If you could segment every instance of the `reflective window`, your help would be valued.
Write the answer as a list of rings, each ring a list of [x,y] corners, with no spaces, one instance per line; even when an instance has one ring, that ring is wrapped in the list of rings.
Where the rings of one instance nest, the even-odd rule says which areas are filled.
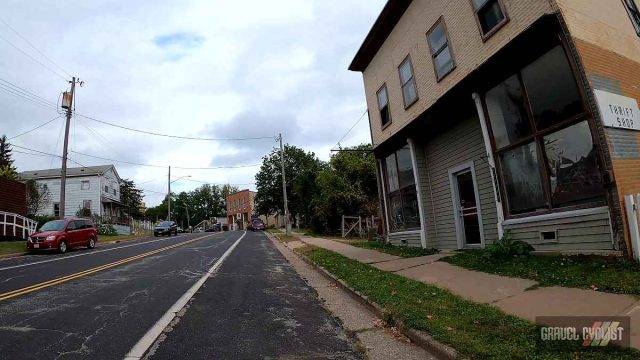
[[[552,201],[555,206],[570,205],[579,201],[596,197],[602,193],[603,179],[598,167],[596,148],[593,143],[588,123],[584,121],[554,133],[544,138],[545,151],[548,159],[547,163],[550,180]]]
[[[513,214],[533,211],[547,207],[540,174],[539,161],[535,143],[531,143],[500,154],[500,158],[503,174],[504,185],[506,190],[509,208]]]
[[[414,103],[418,99],[417,93],[411,60],[408,56],[399,67],[399,72],[402,90],[405,107],[407,107]]]
[[[428,42],[432,57],[437,79],[440,80],[454,69],[455,65],[450,48],[446,32],[445,26],[443,21],[439,21],[430,31],[427,35]]]
[[[380,88],[377,94],[378,106],[381,119],[381,124],[384,128],[387,124],[391,122],[391,117],[389,105],[388,94],[386,84]]]
[[[401,231],[420,228],[416,189],[410,150],[407,144],[406,145],[385,158],[385,180],[387,192],[387,210],[391,231]]]
[[[523,81],[525,86],[537,128],[541,130],[581,113],[583,110],[581,98],[569,63],[562,47],[558,46],[522,70]]]
[[[499,0],[473,0],[473,3],[477,20],[482,34],[483,38],[490,36],[496,30],[507,21],[507,19],[502,4]]]
[[[485,102],[499,162],[506,199],[508,214],[519,214],[603,201],[604,185],[596,149],[577,86],[563,48],[557,46],[521,71],[486,93]]]
[[[520,82],[515,74],[501,84],[488,92],[485,99],[491,125],[495,142],[497,148],[502,148],[526,137],[531,134],[531,129],[528,117],[526,113],[526,106],[524,96]]]

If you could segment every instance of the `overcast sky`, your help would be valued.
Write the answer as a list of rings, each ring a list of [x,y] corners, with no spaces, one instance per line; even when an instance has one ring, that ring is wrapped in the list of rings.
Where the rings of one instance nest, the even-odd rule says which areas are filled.
[[[77,113],[129,127],[184,136],[227,138],[269,136],[282,132],[286,142],[314,152],[322,159],[328,159],[330,150],[366,109],[361,74],[347,71],[349,63],[384,4],[385,0],[178,0],[173,1],[147,0],[126,1],[88,0],[39,1],[4,0],[0,24],[0,133],[12,137],[58,116],[55,110],[37,105],[7,91],[7,81],[55,103],[68,84],[54,73],[77,75],[84,81],[83,87],[77,89],[76,106]],[[217,142],[175,140],[128,132],[76,116],[72,121],[70,147],[73,151],[137,163],[191,167],[241,166],[257,164],[277,144],[272,140]],[[147,206],[160,203],[166,190],[167,171],[163,168],[142,167],[113,162],[122,178],[135,179],[146,192]],[[214,170],[173,170],[172,177],[191,175],[193,180],[215,183],[231,183],[243,188],[252,188],[257,167]],[[14,144],[61,155],[63,118],[36,131],[12,140]],[[59,167],[61,159],[14,153],[19,171]],[[368,122],[364,118],[342,144],[351,145],[370,141]],[[72,153],[70,158],[86,166],[113,163]],[[174,191],[190,190],[200,185],[195,182],[182,180],[171,185]],[[12,31],[3,21],[20,33],[28,42]],[[30,41],[42,54],[30,47]],[[45,56],[57,63],[52,65]]]

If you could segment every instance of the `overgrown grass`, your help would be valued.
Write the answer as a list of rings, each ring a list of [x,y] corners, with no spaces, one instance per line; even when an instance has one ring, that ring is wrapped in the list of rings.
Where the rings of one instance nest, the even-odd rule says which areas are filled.
[[[287,235],[283,232],[277,229],[274,229],[270,228],[272,229],[267,229],[267,233],[268,232],[274,236],[279,240],[283,242],[287,243],[291,241],[295,241],[299,240],[298,237],[291,235]]]
[[[400,246],[396,246],[391,244],[374,241],[363,241],[361,242],[357,242],[350,244],[354,246],[378,251],[393,255],[399,256],[404,258],[408,258],[426,256],[436,254],[439,252],[437,249],[425,249],[416,247]]]
[[[26,245],[26,241],[0,241],[0,255],[12,254],[17,253],[23,253],[27,251]]]
[[[441,260],[455,265],[474,270],[501,275],[531,279],[539,282],[541,286],[559,286],[592,289],[607,292],[640,295],[640,264],[619,258],[596,256],[562,256],[558,255],[540,256],[525,256],[506,258],[494,258],[483,256],[483,250],[469,250]]]
[[[533,323],[504,313],[492,306],[470,302],[439,288],[419,282],[363,264],[327,250],[310,247],[302,251],[310,260],[321,266],[356,290],[383,307],[390,317],[399,319],[409,327],[427,332],[435,339],[454,348],[464,356],[475,359],[640,359],[640,352],[630,349],[606,348],[608,349],[583,348],[578,344],[565,344],[560,348],[553,348],[549,345],[542,346],[537,343],[538,329]]]

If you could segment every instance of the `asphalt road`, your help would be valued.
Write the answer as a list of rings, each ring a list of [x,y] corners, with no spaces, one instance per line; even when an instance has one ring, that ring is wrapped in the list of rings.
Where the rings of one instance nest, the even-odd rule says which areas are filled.
[[[243,232],[229,232],[218,234],[192,234],[169,238],[147,239],[136,242],[105,245],[93,250],[77,250],[64,255],[51,254],[30,256],[0,261],[0,359],[55,359],[62,358],[121,359],[143,340],[156,323],[197,283],[206,280],[187,306],[155,342],[147,356],[153,359],[298,358],[360,358],[359,354],[338,323],[321,305],[314,291],[307,287],[263,233],[249,233],[240,240]],[[214,264],[222,264],[210,278],[204,277]],[[227,251],[228,257],[220,259]]]

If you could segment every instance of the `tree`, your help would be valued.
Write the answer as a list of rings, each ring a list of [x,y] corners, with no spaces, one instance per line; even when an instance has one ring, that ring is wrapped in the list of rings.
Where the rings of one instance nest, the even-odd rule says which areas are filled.
[[[171,219],[184,226],[189,224],[193,226],[204,220],[210,219],[214,217],[223,217],[226,213],[224,191],[224,186],[210,185],[206,184],[189,192],[182,192],[178,194],[171,193]],[[145,218],[155,221],[166,219],[167,215],[167,197],[156,207],[148,208],[145,214]],[[187,221],[187,207],[189,215],[189,221]],[[227,191],[234,190],[231,186]]]
[[[39,184],[34,180],[29,180],[26,182],[27,208],[27,212],[30,217],[35,216],[42,210],[50,204],[51,198],[51,194],[46,184]]]
[[[313,152],[308,152],[291,145],[284,145],[286,182],[290,213],[293,219],[299,216],[305,221],[309,221],[313,214],[313,210],[310,205],[310,201],[316,190],[316,175],[323,165]],[[256,175],[256,185],[257,189],[256,200],[256,213],[267,215],[277,213],[284,214],[281,171],[281,159],[279,150],[273,150],[270,154],[264,157],[260,170]]]
[[[13,165],[14,161],[12,158],[12,151],[11,146],[5,134],[0,139],[0,177],[12,180],[17,180],[18,176],[16,169]]]
[[[316,216],[312,224],[315,230],[321,232],[333,232],[339,228],[342,215],[353,216],[371,216],[376,214],[378,209],[377,182],[375,172],[375,160],[371,152],[367,151],[371,146],[363,144],[346,150],[357,150],[340,152],[332,156],[327,166],[318,175],[318,190],[313,201]]]
[[[123,179],[120,185],[121,201],[123,204],[125,212],[130,216],[135,219],[141,219],[144,215],[141,210],[143,199],[143,191],[137,188],[133,180]]]
[[[225,217],[227,215],[226,211],[227,207],[226,199],[227,199],[229,195],[236,193],[239,191],[239,187],[228,184],[224,184],[226,185],[223,185],[221,190],[223,199],[224,199],[224,207],[223,212]]]

